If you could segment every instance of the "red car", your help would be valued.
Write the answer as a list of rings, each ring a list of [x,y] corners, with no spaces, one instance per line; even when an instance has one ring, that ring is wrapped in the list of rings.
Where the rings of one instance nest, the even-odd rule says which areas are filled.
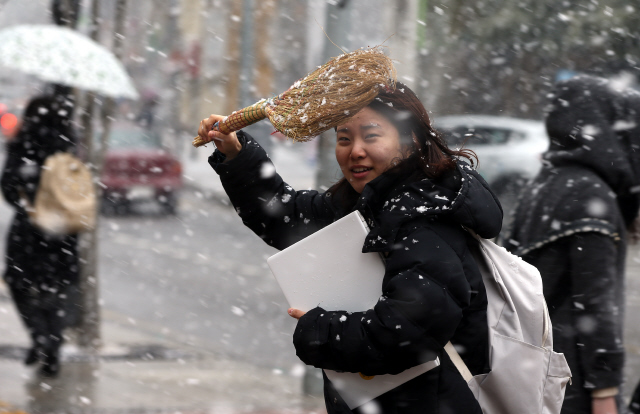
[[[114,124],[109,137],[109,147],[105,157],[105,163],[101,178],[103,190],[102,211],[107,214],[119,214],[128,212],[132,204],[138,201],[153,199],[157,200],[164,213],[175,214],[177,209],[178,199],[177,193],[182,188],[182,164],[162,146],[160,138],[156,133],[148,131],[136,125],[126,125]]]

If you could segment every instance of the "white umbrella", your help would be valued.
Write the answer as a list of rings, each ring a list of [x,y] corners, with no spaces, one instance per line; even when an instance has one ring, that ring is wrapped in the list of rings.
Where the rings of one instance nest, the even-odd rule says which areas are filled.
[[[107,96],[137,99],[139,95],[124,67],[111,51],[79,32],[63,27],[51,25],[20,25],[0,31],[0,64],[7,67],[37,76],[42,80],[93,91]]]

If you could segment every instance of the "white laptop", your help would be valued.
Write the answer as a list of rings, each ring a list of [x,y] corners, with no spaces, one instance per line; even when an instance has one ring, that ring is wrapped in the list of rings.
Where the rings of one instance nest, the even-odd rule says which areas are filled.
[[[380,296],[385,269],[384,263],[379,253],[362,253],[362,248],[369,230],[361,214],[357,210],[267,259],[268,264],[280,286],[290,306],[306,312],[315,307],[319,306],[327,310],[341,310],[350,312],[363,311],[373,308]],[[326,374],[350,408],[355,408],[439,365],[439,359],[406,370],[398,375],[379,375],[372,378],[362,376],[358,373],[340,373],[329,370],[324,370]]]

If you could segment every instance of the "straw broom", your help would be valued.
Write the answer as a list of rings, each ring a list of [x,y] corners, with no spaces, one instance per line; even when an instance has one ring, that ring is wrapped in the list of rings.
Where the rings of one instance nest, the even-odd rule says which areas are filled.
[[[364,48],[335,57],[328,62],[295,83],[285,92],[273,98],[263,99],[252,105],[235,112],[213,126],[214,129],[226,134],[239,130],[263,119],[268,118],[276,130],[295,141],[303,142],[308,141],[323,132],[344,123],[373,100],[381,90],[395,90],[396,72],[391,59],[384,55],[380,46],[370,48]],[[207,144],[199,136],[192,141],[195,148]]]

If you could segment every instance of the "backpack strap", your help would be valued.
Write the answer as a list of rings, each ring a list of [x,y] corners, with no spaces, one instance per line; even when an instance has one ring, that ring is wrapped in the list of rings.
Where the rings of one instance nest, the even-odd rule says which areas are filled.
[[[450,341],[445,345],[444,349],[447,354],[458,370],[464,379],[467,383],[471,380],[473,376],[468,368],[451,342]],[[480,238],[474,231],[469,228],[463,226],[461,227],[473,236],[478,242],[480,242]]]
[[[471,380],[473,376],[464,362],[450,341],[445,345],[444,349],[447,354],[458,370],[464,379],[467,383]]]
[[[543,307],[544,314],[543,317],[543,330],[542,347],[545,348],[553,349],[553,346],[550,340],[549,342],[550,332],[549,328],[550,322],[550,318],[548,308],[545,300],[543,300],[544,309]]]

